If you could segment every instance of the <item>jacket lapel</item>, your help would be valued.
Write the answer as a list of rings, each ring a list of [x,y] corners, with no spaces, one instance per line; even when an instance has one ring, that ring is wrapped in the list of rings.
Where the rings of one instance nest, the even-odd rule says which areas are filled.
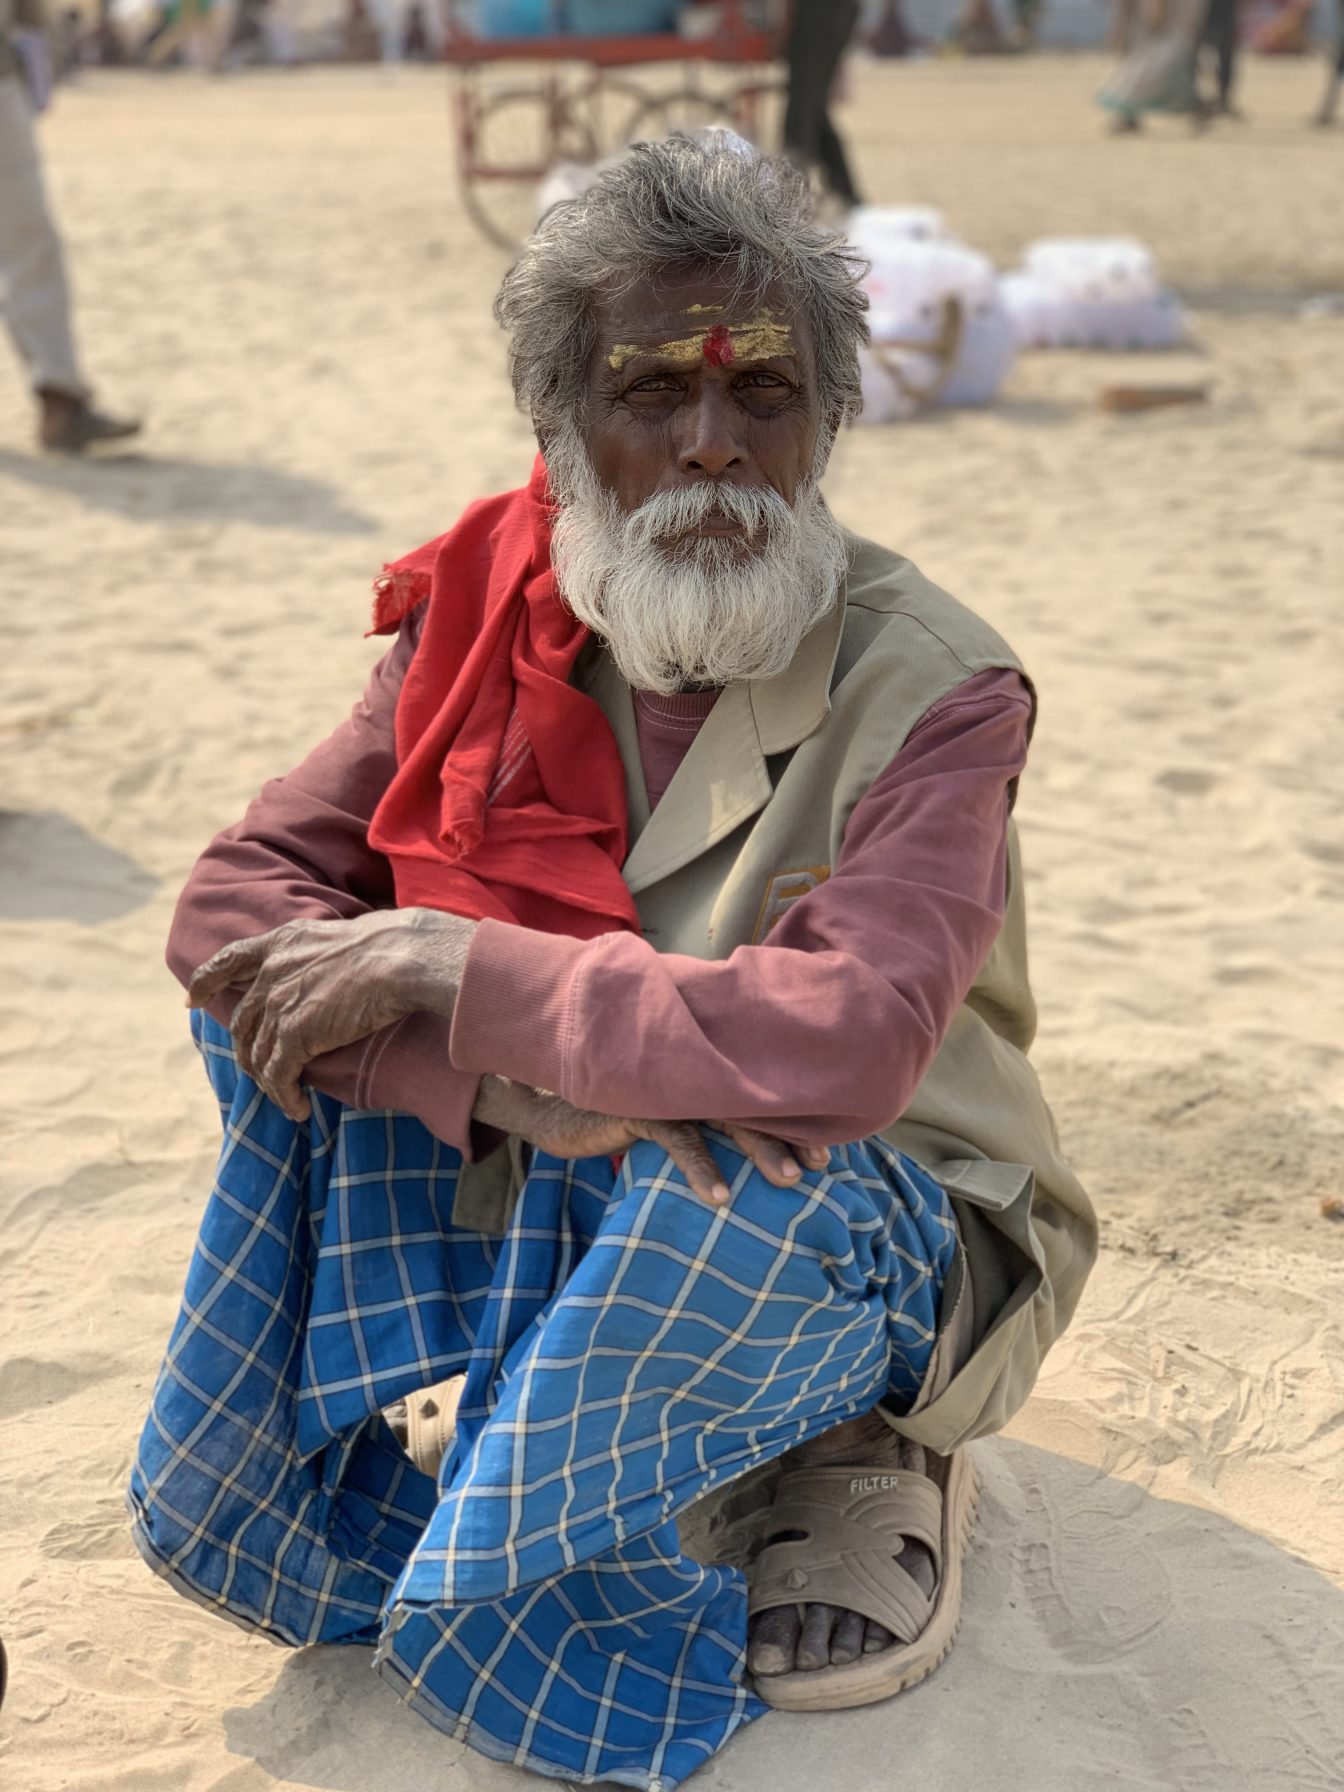
[[[627,887],[636,895],[676,872],[719,842],[767,804],[773,792],[766,757],[795,746],[818,730],[830,711],[829,687],[843,628],[845,603],[843,585],[836,606],[804,639],[788,669],[773,679],[727,686],[704,723],[655,811],[650,813],[639,754],[632,693],[604,651],[596,658],[584,681],[613,728],[625,764],[632,844],[622,870]]]

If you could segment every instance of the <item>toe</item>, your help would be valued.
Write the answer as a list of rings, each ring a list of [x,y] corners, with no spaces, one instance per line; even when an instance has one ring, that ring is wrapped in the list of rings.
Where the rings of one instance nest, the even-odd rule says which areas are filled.
[[[862,1614],[849,1611],[842,1611],[832,1636],[830,1650],[830,1663],[834,1666],[846,1665],[858,1659],[863,1650],[866,1621]]]
[[[748,1648],[748,1668],[754,1674],[767,1677],[794,1671],[801,1623],[796,1605],[761,1612],[751,1623]]]
[[[825,1604],[815,1603],[807,1606],[797,1651],[796,1664],[799,1670],[813,1671],[829,1666],[831,1639],[839,1614],[838,1608]]]
[[[890,1646],[894,1639],[892,1633],[879,1623],[868,1619],[866,1623],[863,1645],[863,1653],[870,1654],[878,1652]]]

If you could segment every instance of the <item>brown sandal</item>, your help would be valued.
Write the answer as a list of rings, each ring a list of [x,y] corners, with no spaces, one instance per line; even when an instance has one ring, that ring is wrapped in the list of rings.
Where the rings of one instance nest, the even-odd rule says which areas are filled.
[[[964,1449],[945,1457],[927,1453],[927,1472],[836,1467],[800,1468],[782,1476],[769,1519],[767,1536],[786,1534],[792,1539],[766,1545],[749,1573],[749,1616],[790,1604],[821,1603],[859,1613],[890,1630],[896,1642],[847,1664],[754,1678],[756,1694],[775,1708],[803,1711],[838,1709],[879,1702],[911,1686],[932,1672],[951,1648],[960,1618],[963,1556],[974,1518],[976,1483],[973,1461]],[[905,1538],[923,1543],[933,1557],[937,1582],[930,1598],[896,1560]]]

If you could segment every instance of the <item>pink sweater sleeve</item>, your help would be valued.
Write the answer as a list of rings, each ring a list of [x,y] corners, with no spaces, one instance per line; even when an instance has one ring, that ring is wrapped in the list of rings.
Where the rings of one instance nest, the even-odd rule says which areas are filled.
[[[295,918],[348,919],[396,901],[388,860],[368,846],[367,826],[396,768],[394,724],[397,698],[423,622],[423,607],[409,614],[394,646],[373,671],[367,690],[348,719],[293,772],[267,783],[240,823],[218,835],[196,864],[179,900],[167,943],[168,966],[185,986],[197,967],[223,946],[237,939],[256,936]],[[415,1114],[437,1137],[471,1155],[471,1118],[480,1076],[452,1068],[447,1020],[418,1012],[377,1034],[314,1060],[303,1071],[307,1083],[355,1107],[392,1107]],[[241,990],[225,991],[208,1005],[214,1018],[228,1026]],[[477,1150],[490,1149],[499,1136],[477,1128]]]
[[[503,1074],[559,1093],[576,1105],[632,1118],[732,1118],[799,1142],[832,1143],[864,1137],[896,1121],[912,1097],[1001,926],[1006,901],[1006,827],[1015,783],[1025,764],[1032,711],[1030,691],[1016,673],[980,673],[933,706],[853,811],[832,877],[794,904],[761,945],[740,947],[722,962],[662,953],[628,934],[610,934],[582,943],[488,920],[476,932],[453,1022],[452,1062],[463,1071]]]

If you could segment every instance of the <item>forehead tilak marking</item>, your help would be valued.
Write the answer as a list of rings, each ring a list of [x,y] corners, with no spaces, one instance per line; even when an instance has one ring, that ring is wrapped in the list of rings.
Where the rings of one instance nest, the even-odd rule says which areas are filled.
[[[701,331],[664,341],[652,347],[647,343],[615,344],[607,358],[610,369],[619,373],[628,361],[642,355],[652,355],[679,363],[693,365],[703,358],[720,365],[734,359],[763,359],[793,354],[794,343],[790,326],[776,321],[772,310],[765,308],[753,318],[738,326],[715,325],[709,332]],[[689,312],[719,310],[723,307],[687,307]]]

